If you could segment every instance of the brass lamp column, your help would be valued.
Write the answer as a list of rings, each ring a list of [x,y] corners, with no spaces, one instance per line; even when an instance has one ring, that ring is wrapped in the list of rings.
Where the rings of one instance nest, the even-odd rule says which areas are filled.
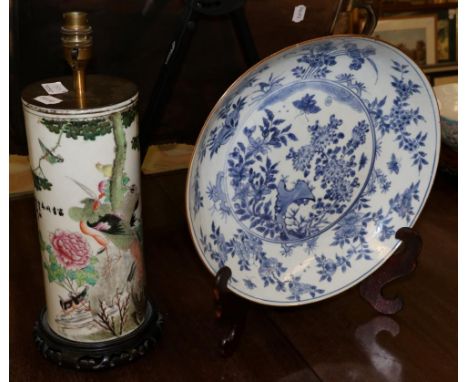
[[[161,316],[146,296],[146,275],[143,252],[140,185],[140,155],[138,141],[137,87],[129,80],[101,75],[86,75],[86,67],[92,55],[92,30],[88,23],[86,12],[69,12],[63,16],[62,39],[65,58],[72,68],[73,76],[53,78],[31,84],[24,89],[22,98],[30,161],[34,182],[40,249],[40,260],[43,267],[46,304],[34,329],[34,339],[44,356],[57,364],[78,369],[103,369],[132,361],[145,354],[149,347],[158,340],[161,330]]]
[[[92,46],[93,42],[92,35],[92,28],[88,23],[87,14],[83,12],[68,12],[63,15],[63,24],[61,30],[63,47],[65,58],[73,70],[74,87],[79,107],[85,107],[85,93],[86,89],[85,76],[86,67],[92,56]]]

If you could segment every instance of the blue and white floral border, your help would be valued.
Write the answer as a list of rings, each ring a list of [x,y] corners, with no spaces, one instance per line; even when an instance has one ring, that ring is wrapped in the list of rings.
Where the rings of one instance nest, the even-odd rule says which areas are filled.
[[[400,65],[399,70],[413,69],[431,100],[435,128],[436,128],[435,136],[434,155],[429,158],[433,158],[430,179],[425,190],[424,196],[420,197],[417,193],[419,183],[412,183],[403,194],[398,193],[393,199],[399,198],[403,198],[405,193],[410,194],[410,198],[414,196],[419,202],[417,211],[413,211],[412,217],[407,218],[408,226],[412,225],[417,219],[427,198],[433,182],[439,153],[440,139],[440,134],[438,130],[439,122],[439,118],[436,112],[437,108],[434,97],[430,88],[421,71],[398,50],[384,43],[372,39],[361,37],[352,37],[351,39],[367,40],[375,44],[391,50],[401,59],[406,63],[401,65],[401,61],[394,62],[394,67]],[[295,298],[294,294],[281,300],[264,299],[257,296],[250,295],[234,285],[239,281],[235,279],[230,284],[230,288],[244,297],[264,304],[281,306],[290,305],[297,305],[321,300],[325,298],[330,297],[354,285],[366,277],[382,264],[395,251],[399,244],[392,236],[394,244],[386,256],[381,258],[371,267],[365,272],[351,282],[336,289],[330,292],[326,292],[320,288],[306,284],[301,284],[300,280],[290,280],[290,290],[299,289],[301,293],[299,297],[303,294],[309,294],[310,298]],[[203,242],[203,232],[199,233],[193,231],[192,211],[190,207],[192,198],[190,196],[192,191],[196,193],[201,192],[196,188],[197,182],[192,182],[192,171],[195,166],[196,162],[206,154],[207,146],[202,143],[207,141],[206,136],[208,132],[207,126],[213,114],[208,118],[196,146],[199,151],[195,153],[189,174],[187,185],[187,210],[190,228],[197,249],[202,259],[214,274],[217,270],[210,260],[207,259],[203,256],[210,251],[209,244],[207,244],[205,234],[205,242]],[[284,55],[284,50],[260,63],[248,71],[227,90],[226,95],[220,100],[213,110],[223,114],[223,110],[218,111],[220,105],[224,103],[229,109],[232,105],[226,102],[226,99],[233,99],[237,96],[236,91],[242,83],[253,84],[252,79],[260,72],[267,69],[269,65],[264,65],[266,61],[272,60],[275,57]],[[326,258],[322,258],[316,255],[316,263],[322,266],[321,281],[325,281],[329,278]],[[273,90],[277,85],[282,75],[276,75],[271,74],[267,81],[264,82],[264,86],[270,86]],[[387,164],[389,171],[397,172],[399,170],[398,159],[393,153],[390,160]],[[341,259],[337,256],[333,271],[342,266],[342,272],[347,268],[347,263],[346,259]],[[306,50],[308,45],[320,40],[324,40],[337,41],[335,37],[308,41],[293,49],[297,49],[303,46]],[[355,57],[350,65],[359,65],[369,57]],[[216,227],[213,222],[211,229],[211,234],[218,232],[220,235],[219,227]],[[225,119],[227,123],[235,123],[234,119],[227,115]],[[373,214],[382,215],[383,211],[381,209]],[[245,287],[249,289],[248,281],[244,280]],[[196,209],[204,206],[198,202]],[[370,59],[372,66],[377,65]],[[359,84],[355,90],[360,91]],[[358,256],[366,256],[365,252]],[[383,220],[384,222],[386,217],[380,216]],[[428,164],[427,159],[421,158]],[[399,227],[395,227],[391,234]],[[239,103],[237,107],[243,107]],[[420,171],[422,165],[419,162]],[[394,77],[394,81],[399,80]],[[191,190],[194,185],[195,190]],[[241,229],[238,234],[242,234]],[[264,280],[266,285],[269,283]],[[376,103],[374,106],[379,107]],[[399,202],[394,200],[393,203]],[[221,262],[218,266],[222,266]],[[226,108],[224,111],[226,115]]]

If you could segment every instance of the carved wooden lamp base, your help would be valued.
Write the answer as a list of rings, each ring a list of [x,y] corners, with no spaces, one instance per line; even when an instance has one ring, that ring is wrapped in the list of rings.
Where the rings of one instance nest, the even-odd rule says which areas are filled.
[[[35,342],[44,357],[60,366],[72,368],[80,370],[102,370],[129,363],[134,361],[147,353],[158,341],[161,335],[162,316],[149,301],[144,323],[137,329],[133,332],[121,338],[109,341],[88,343],[72,341],[58,335],[51,330],[47,321],[46,308],[43,309],[35,325],[33,334]]]

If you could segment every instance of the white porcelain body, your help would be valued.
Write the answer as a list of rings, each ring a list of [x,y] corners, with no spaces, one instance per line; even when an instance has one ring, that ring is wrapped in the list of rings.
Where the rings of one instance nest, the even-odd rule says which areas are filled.
[[[434,90],[439,107],[441,119],[441,126],[442,138],[445,143],[456,151],[458,151],[458,83],[451,83],[442,85],[434,86]]]
[[[349,288],[373,272],[392,254],[399,244],[394,235],[399,228],[413,225],[428,196],[436,171],[440,145],[439,118],[435,97],[424,75],[414,62],[397,49],[380,41],[358,36],[334,36],[308,41],[278,52],[247,71],[230,87],[216,105],[207,120],[198,140],[188,176],[186,198],[188,222],[196,248],[205,265],[215,274],[221,266],[229,266],[233,272],[228,288],[241,296],[262,304],[281,306],[301,305],[331,297]]]
[[[136,114],[137,94],[124,102],[87,113],[75,110],[54,110],[53,106],[40,107],[29,104],[23,100],[23,108],[28,141],[29,157],[35,183],[35,197],[47,307],[48,322],[52,330],[67,339],[83,342],[97,342],[111,340],[129,333],[136,329],[142,321],[146,307],[144,291],[144,272],[142,255],[140,186],[139,151],[136,145],[138,133],[138,118]]]

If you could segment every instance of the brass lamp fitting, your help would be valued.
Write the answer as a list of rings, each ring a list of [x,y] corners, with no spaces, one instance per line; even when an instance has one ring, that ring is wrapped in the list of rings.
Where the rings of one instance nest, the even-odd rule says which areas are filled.
[[[80,105],[84,107],[85,97],[85,70],[89,60],[92,56],[92,29],[88,22],[87,13],[83,12],[69,12],[63,14],[63,24],[61,30],[61,37],[65,58],[73,70],[75,92]]]

